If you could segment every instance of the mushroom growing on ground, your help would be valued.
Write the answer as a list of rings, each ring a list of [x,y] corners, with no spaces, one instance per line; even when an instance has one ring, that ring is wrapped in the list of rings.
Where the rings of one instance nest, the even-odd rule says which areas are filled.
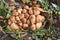
[[[37,2],[34,1],[33,2],[30,2],[30,4],[28,5],[27,4],[24,4],[25,6],[22,7],[20,8],[18,8],[17,7],[15,9],[12,10],[12,16],[8,19],[8,24],[7,27],[8,29],[10,29],[10,30],[27,30],[27,29],[31,29],[33,31],[41,29],[43,27],[43,24],[45,20],[45,16],[43,16],[41,15],[41,12],[47,12],[41,8],[41,9],[39,4],[37,4]],[[22,0],[23,1],[23,3],[26,3],[26,0]],[[34,5],[33,4],[34,4]],[[33,6],[32,6],[33,5]],[[17,9],[16,9],[17,8]]]
[[[42,26],[42,22],[38,23],[36,23],[36,29],[40,29]]]
[[[36,30],[36,28],[35,24],[32,24],[31,26],[31,30],[34,31]]]
[[[40,15],[37,15],[37,20],[35,20],[39,23],[40,22],[44,22],[45,21],[45,17]]]
[[[32,24],[36,23],[35,22],[35,15],[31,15],[30,18],[31,25]]]

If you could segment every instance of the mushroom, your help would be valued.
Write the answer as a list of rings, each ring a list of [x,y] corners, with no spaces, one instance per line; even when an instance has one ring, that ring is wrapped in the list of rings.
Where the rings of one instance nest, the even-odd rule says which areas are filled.
[[[19,30],[19,26],[17,24],[13,23],[10,25],[11,30]]]
[[[36,30],[36,28],[35,24],[32,24],[31,26],[31,30],[34,31]]]
[[[37,2],[36,1],[32,1],[32,4],[35,5],[36,5]]]
[[[30,24],[30,20],[28,18],[27,23],[28,24]]]
[[[37,23],[42,22],[44,22],[45,18],[44,16],[38,15],[37,16],[37,21],[36,19]]]
[[[20,7],[18,10],[19,15],[20,13],[21,15],[22,10]]]
[[[17,16],[15,17],[17,21],[21,21],[20,20],[19,16]]]
[[[39,15],[41,13],[39,12],[41,11],[37,10],[32,11],[34,12],[34,15]]]
[[[24,9],[29,9],[29,7],[30,6],[26,5],[25,4]]]
[[[22,22],[21,22],[19,23],[17,24],[22,27]]]
[[[22,13],[26,13],[28,11],[26,9],[22,9]]]
[[[18,15],[18,12],[16,10],[12,10],[14,11],[12,12],[14,16]]]
[[[15,2],[15,0],[10,0],[10,2]]]
[[[38,22],[40,23],[36,23],[36,29],[40,29],[42,26],[42,22]]]
[[[24,15],[27,20],[29,18],[29,14],[27,13],[24,14]]]
[[[30,7],[28,12],[31,16],[33,13],[33,11],[31,7]]]
[[[26,23],[27,19],[26,21],[26,18],[24,18],[20,21],[22,21],[22,23]]]
[[[11,22],[17,23],[15,22],[17,22],[15,18],[15,16],[11,16],[10,18]]]
[[[32,24],[36,23],[35,22],[35,15],[31,15],[30,18],[31,25]]]
[[[23,24],[23,29],[27,29],[28,28],[28,24]]]
[[[24,14],[20,14],[19,17],[20,19],[24,18]]]

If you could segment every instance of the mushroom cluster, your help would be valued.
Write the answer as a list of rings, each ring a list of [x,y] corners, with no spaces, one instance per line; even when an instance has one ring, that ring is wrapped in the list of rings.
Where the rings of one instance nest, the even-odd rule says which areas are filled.
[[[38,4],[35,3],[37,2],[33,2],[32,4],[37,4],[35,6],[30,6],[26,5],[22,8],[15,8],[12,12],[13,16],[11,16],[8,20],[8,24],[7,28],[10,30],[24,30],[31,29],[33,31],[37,30],[41,28],[42,28],[42,26],[45,20],[45,17],[39,14],[42,12],[47,12],[41,8]],[[30,3],[30,5],[31,5],[31,4]]]

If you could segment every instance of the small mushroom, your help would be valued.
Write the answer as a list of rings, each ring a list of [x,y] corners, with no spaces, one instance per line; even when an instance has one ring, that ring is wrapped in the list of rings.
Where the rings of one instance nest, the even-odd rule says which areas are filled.
[[[38,22],[40,23],[36,23],[36,28],[39,29],[42,27],[42,22]]]
[[[36,9],[42,12],[49,12],[44,10],[44,9],[37,7],[36,8]]]
[[[27,13],[24,14],[24,15],[27,20],[29,18],[29,14]]]
[[[27,23],[28,24],[30,24],[30,20],[28,18]]]
[[[19,23],[17,24],[22,27],[22,22],[21,22]]]
[[[40,7],[40,4],[38,4],[34,6],[39,7]]]
[[[24,8],[25,9],[29,9],[29,6],[25,5]]]
[[[28,12],[31,16],[33,13],[33,12],[32,8],[31,9],[30,7]]]
[[[22,29],[22,25],[23,25],[21,21],[20,23],[18,23],[20,29]]]
[[[18,10],[19,15],[20,13],[21,15],[22,10],[20,7]]]
[[[12,12],[14,16],[18,15],[18,12],[16,10],[12,10],[14,11]]]
[[[15,16],[11,16],[10,18],[11,22],[17,23],[15,22],[17,22],[15,18]]]
[[[22,9],[22,13],[26,13],[28,11],[26,9]]]
[[[35,24],[32,24],[31,26],[31,30],[34,31],[36,30],[36,28]]]
[[[26,23],[27,19],[26,21],[26,18],[23,18],[21,21],[24,23]]]
[[[20,20],[19,16],[17,16],[15,17],[17,21],[21,21]]]
[[[10,0],[10,2],[15,2],[15,0]]]
[[[24,18],[24,14],[20,14],[19,17],[20,19]]]
[[[38,15],[37,16],[37,23],[42,22],[44,22],[45,18],[44,16]]]
[[[40,11],[38,10],[34,10],[34,15],[39,15],[40,13]]]
[[[30,18],[31,25],[32,24],[36,23],[35,22],[35,15],[31,15]]]
[[[28,28],[28,24],[23,24],[23,29],[27,29]]]
[[[17,24],[13,23],[10,25],[10,28],[13,30],[19,30],[19,26]]]
[[[37,2],[36,1],[32,1],[32,4],[35,5],[36,5]]]

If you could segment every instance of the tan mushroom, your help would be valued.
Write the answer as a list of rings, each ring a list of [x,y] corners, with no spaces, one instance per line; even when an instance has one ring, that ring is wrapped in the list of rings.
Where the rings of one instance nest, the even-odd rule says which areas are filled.
[[[23,24],[23,29],[27,29],[28,28],[28,24]]]
[[[10,0],[10,2],[15,2],[15,0]]]
[[[33,12],[32,8],[31,9],[30,7],[28,12],[31,16],[33,13]]]
[[[34,10],[34,15],[39,15],[40,13],[40,11],[38,10]]]
[[[11,22],[17,23],[15,22],[17,22],[15,18],[15,16],[11,16],[10,18]]]
[[[19,16],[17,16],[15,17],[17,21],[21,21],[20,20]]]
[[[18,10],[19,15],[20,13],[21,15],[22,10],[20,7]]]
[[[17,24],[13,23],[10,25],[11,30],[19,30],[19,26]]]
[[[29,6],[25,5],[24,8],[25,9],[29,9]]]
[[[19,17],[20,19],[24,18],[24,14],[20,14]]]
[[[27,13],[24,14],[24,15],[27,20],[29,18],[29,14]]]
[[[31,14],[30,19],[31,24],[34,24],[36,20],[35,19],[35,15],[32,15]]]
[[[22,13],[27,13],[27,10],[26,9],[22,9]]]
[[[14,16],[18,15],[18,12],[16,10],[12,10],[14,11],[12,12]]]
[[[38,22],[40,23],[36,23],[36,28],[38,29],[42,28],[42,22]]]
[[[20,21],[22,21],[22,23],[26,23],[27,22],[26,18],[24,18]]]
[[[28,18],[27,23],[28,24],[30,25],[30,20]]]
[[[35,24],[32,24],[31,26],[31,30],[34,31],[36,30],[36,28]]]
[[[45,20],[45,17],[40,15],[37,15],[37,21],[36,19],[37,23],[42,22],[46,21]]]

